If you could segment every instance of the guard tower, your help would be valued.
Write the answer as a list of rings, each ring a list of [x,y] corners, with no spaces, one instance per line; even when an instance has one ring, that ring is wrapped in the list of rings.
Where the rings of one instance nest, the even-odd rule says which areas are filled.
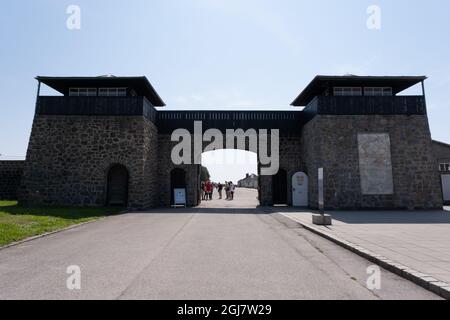
[[[442,208],[442,201],[440,196],[439,178],[435,169],[432,143],[428,121],[424,86],[425,76],[404,77],[370,76],[365,77],[349,75],[345,76],[317,76],[312,81],[294,101],[292,106],[304,106],[303,112],[308,121],[302,131],[303,151],[310,176],[310,205],[314,207],[317,202],[317,169],[323,166],[325,173],[325,207],[338,209],[351,208]],[[405,89],[421,84],[421,95],[400,95]]]
[[[156,124],[156,107],[161,107],[165,105],[146,77],[124,77],[103,76],[99,77],[37,77],[39,85],[36,108],[20,194],[20,202],[25,203],[34,203],[90,206],[119,205],[139,208],[157,206],[157,154],[158,136]],[[44,84],[60,93],[60,96],[40,96],[40,84]]]

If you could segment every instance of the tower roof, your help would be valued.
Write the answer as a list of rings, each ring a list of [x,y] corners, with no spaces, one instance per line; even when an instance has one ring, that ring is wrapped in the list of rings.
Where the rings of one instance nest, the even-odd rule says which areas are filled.
[[[152,104],[154,106],[160,107],[165,106],[165,104],[151,84],[145,76],[129,77],[119,77],[108,75],[109,76],[89,77],[60,77],[38,76],[36,79],[57,91],[63,94],[68,94],[69,88],[78,87],[94,87],[98,88],[107,87],[125,87],[134,89],[138,95],[146,97]]]
[[[308,85],[292,103],[291,106],[306,106],[317,96],[323,93],[326,88],[343,86],[368,87],[392,87],[393,93],[394,95],[411,87],[427,79],[427,76],[359,76],[353,75],[333,76],[317,75]]]

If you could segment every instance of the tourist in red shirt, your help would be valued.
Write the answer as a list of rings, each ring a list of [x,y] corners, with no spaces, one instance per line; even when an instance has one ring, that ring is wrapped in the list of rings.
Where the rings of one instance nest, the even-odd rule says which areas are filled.
[[[207,196],[206,199],[208,200],[212,200],[213,186],[211,182],[211,181],[208,180],[205,185],[205,192]]]

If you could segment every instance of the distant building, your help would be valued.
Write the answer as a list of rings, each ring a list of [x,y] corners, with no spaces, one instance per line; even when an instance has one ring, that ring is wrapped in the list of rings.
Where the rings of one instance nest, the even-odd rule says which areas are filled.
[[[258,187],[258,176],[254,174],[246,174],[246,178],[242,179],[238,181],[238,187],[247,188],[252,188],[257,189]]]
[[[437,161],[436,166],[439,170],[441,176],[442,190],[444,202],[446,204],[450,204],[450,145],[442,142],[437,141],[433,141],[433,151],[436,161]]]

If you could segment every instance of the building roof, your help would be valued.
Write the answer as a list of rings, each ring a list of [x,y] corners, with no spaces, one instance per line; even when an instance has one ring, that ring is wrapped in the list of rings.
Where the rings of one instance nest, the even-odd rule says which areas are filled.
[[[397,94],[427,79],[427,76],[358,76],[354,75],[336,76],[317,75],[308,85],[292,103],[291,106],[307,106],[316,96],[321,95],[326,88],[340,86],[347,86],[368,87],[372,86],[377,87],[392,87],[393,91],[393,94]]]
[[[99,88],[104,87],[125,87],[134,89],[138,95],[146,97],[153,105],[158,107],[165,106],[165,104],[156,91],[145,76],[131,77],[100,76],[98,77],[58,77],[38,76],[36,79],[59,92],[66,95],[71,87],[95,87]]]
[[[255,174],[250,174],[244,178],[239,180],[240,181],[245,181],[245,180],[258,178],[259,177]]]
[[[443,142],[435,140],[432,140],[433,143],[438,144],[445,147],[450,148],[450,144]]]

